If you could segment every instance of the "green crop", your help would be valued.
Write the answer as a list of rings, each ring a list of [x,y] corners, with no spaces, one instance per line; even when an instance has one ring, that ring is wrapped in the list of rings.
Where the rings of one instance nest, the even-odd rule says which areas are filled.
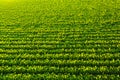
[[[120,0],[0,0],[0,80],[120,80],[120,7]]]

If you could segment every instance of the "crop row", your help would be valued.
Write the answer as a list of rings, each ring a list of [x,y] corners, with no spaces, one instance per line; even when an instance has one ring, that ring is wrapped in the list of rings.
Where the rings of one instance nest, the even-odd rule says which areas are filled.
[[[58,35],[57,37],[52,37],[54,36],[50,37],[46,36],[42,37],[42,36],[37,37],[31,36],[33,37],[23,37],[17,36],[11,37],[7,36],[3,37],[2,35],[0,40],[8,41],[6,40],[10,41],[11,40],[28,40],[26,41],[31,40],[29,41],[33,40],[38,41],[39,40],[40,41],[44,41],[42,40],[47,41],[58,41],[56,40],[60,41],[58,40],[72,41],[70,40],[77,41],[83,41],[87,39],[88,40],[120,40],[120,39],[119,35],[118,37],[112,37],[114,36],[110,37],[106,36],[102,37],[98,36],[92,37],[93,36],[88,36],[80,37],[82,36],[78,37],[70,37]]]
[[[88,31],[89,29],[90,28],[86,29],[82,29],[84,30],[80,29],[81,30],[77,29],[79,30],[63,30],[59,31],[61,30],[57,31],[59,30],[53,30],[55,31],[47,29],[42,31],[43,30],[33,30],[35,31],[30,30],[26,31],[22,30],[24,31],[20,30],[20,31],[15,30],[11,29],[13,30],[9,29],[11,30],[7,29],[0,29],[1,35],[5,35],[3,34],[7,35],[11,34],[14,35],[19,34],[24,35],[37,34],[47,34],[47,33],[51,34],[51,35],[60,33],[63,34],[85,34],[83,35],[89,34],[96,35],[94,34],[105,35],[109,35],[113,33],[114,34],[120,34],[120,30],[118,29],[110,29],[108,32],[106,29],[106,31],[102,29],[100,30],[92,31]]]
[[[79,29],[76,28],[76,30],[72,30],[72,26],[71,29],[66,30],[65,28],[60,29],[56,29],[56,27],[54,31],[54,28],[50,29],[49,28],[43,29],[40,28],[34,29],[31,28],[29,31],[29,27],[27,30],[20,28],[20,31],[19,28],[16,27],[15,29],[11,29],[5,28],[1,29],[0,27],[0,32],[2,32],[2,34],[19,34],[17,33],[22,34],[47,34],[45,33],[54,34],[58,33],[56,34],[60,33],[73,34],[74,33],[75,34],[79,34],[77,33],[82,34],[80,33],[89,34],[87,33],[93,34],[98,33],[96,34],[101,34],[105,33],[104,30],[105,32],[106,30],[106,34],[107,33],[110,34],[113,32],[114,33],[119,33],[120,30],[118,29],[113,29],[109,30],[111,29],[105,29],[107,30],[103,29],[99,29],[99,28],[95,31],[91,31],[94,29],[90,28],[92,29],[88,28],[79,28],[81,29],[77,28]],[[13,25],[12,27],[14,27]]]
[[[89,37],[106,37],[104,36],[108,37],[112,37],[110,36],[114,37],[112,36],[117,37],[119,36],[120,38],[120,34],[110,32],[112,33],[110,34],[106,33],[108,34],[98,33],[100,34],[96,33],[93,34],[89,33],[85,34],[87,33],[79,33],[75,32],[73,33],[69,33],[69,34],[65,32],[61,33],[57,33],[53,34],[47,33],[41,33],[33,34],[35,33],[31,34],[30,34],[23,33],[25,34],[21,33],[14,34],[16,33],[12,34],[8,33],[4,34],[2,32],[1,37],[6,37],[4,36],[8,37],[11,36],[9,37],[19,36],[23,37],[21,36],[25,37],[24,36],[30,37],[34,36],[35,37],[41,37],[39,36],[44,37],[44,36],[51,37],[58,37],[60,35],[70,37],[81,37],[79,36],[84,37],[82,36]]]
[[[0,40],[0,45],[7,44],[15,44],[13,45],[17,44],[15,45],[19,44],[17,45],[22,44],[20,45],[24,44],[22,45],[30,44],[28,45],[33,44],[37,44],[35,45],[40,44],[56,44],[54,45],[59,44],[63,44],[67,43],[65,44],[69,43],[70,45],[81,44],[87,44],[85,45],[90,44],[98,44],[103,45],[108,44],[106,45],[111,44],[120,44],[120,41],[118,40],[85,40],[84,42],[82,41],[77,41],[79,42],[73,41],[72,42],[70,41],[61,42],[52,40],[54,41],[46,41],[48,40],[41,41],[43,40],[39,41],[40,40],[36,41],[30,41],[26,40],[28,41],[24,40],[16,40],[16,41],[14,40],[12,41],[13,40],[9,41],[4,40],[6,41],[3,40],[1,42]]]
[[[64,49],[62,48],[67,49],[93,49],[93,48],[97,50],[98,49],[115,49],[119,48],[119,46],[118,44],[114,45],[116,44],[112,45],[108,44],[110,45],[100,45],[96,44],[92,45],[84,45],[80,44],[72,45],[67,44],[61,45],[56,45],[54,44],[50,45],[46,44],[42,45],[41,44],[37,45],[27,45],[29,44],[23,45],[14,45],[10,44],[12,45],[0,45],[0,48],[3,49],[29,49],[33,50],[34,48],[34,50],[39,49],[46,49],[50,50],[57,49]]]
[[[98,33],[94,34],[89,34],[91,33],[86,34],[82,33],[83,34],[79,33],[75,34],[76,33],[65,34],[67,33],[60,33],[52,34],[48,33],[50,34],[46,33],[45,34],[43,33],[35,35],[37,34],[25,34],[27,35],[23,34],[18,34],[20,33],[16,34],[1,34],[1,37],[5,37],[3,38],[10,37],[8,38],[12,37],[10,38],[14,37],[12,38],[20,36],[21,38],[25,37],[25,36],[29,38],[30,37],[39,38],[43,37],[47,37],[50,38],[48,37],[56,38],[60,36],[62,36],[70,38],[75,37],[73,38],[80,37],[89,37],[93,38],[94,36],[94,38],[99,37],[99,38],[110,37],[120,37],[120,34],[113,34],[115,33],[109,34],[96,34]]]
[[[97,67],[102,66],[115,66],[113,67],[118,66],[120,66],[120,62],[119,59],[115,60],[114,59],[112,60],[92,60],[94,59],[90,60],[58,60],[54,59],[50,60],[49,59],[41,60],[29,60],[21,59],[23,60],[18,59],[20,60],[14,59],[10,59],[12,60],[0,60],[0,67],[1,65],[5,65],[12,66],[10,65],[14,66],[13,65],[19,66],[17,65],[22,66],[29,66],[27,65],[32,66],[32,65],[36,66],[34,65],[45,66],[57,66],[62,67],[60,66],[65,67],[66,66],[70,67],[77,66],[77,67],[82,66],[99,66]]]
[[[59,67],[51,66],[34,66],[36,65],[31,66],[27,65],[28,66],[0,66],[0,73],[4,74],[13,73],[19,74],[20,73],[24,73],[22,74],[29,73],[33,74],[44,73],[48,72],[50,73],[61,74],[59,73],[66,74],[73,74],[77,75],[82,74],[96,74],[94,75],[101,74],[120,74],[120,66],[116,67],[108,66],[110,67],[104,66],[93,66],[95,67],[91,66],[93,67],[88,66],[84,66],[76,67],[77,66],[71,67],[61,67],[57,66]]]
[[[75,23],[71,24],[73,23],[69,24],[71,23],[60,23],[60,20],[59,23],[54,23],[56,22],[52,23],[42,23],[42,22],[31,24],[33,23],[28,23],[24,24],[26,23],[22,24],[6,24],[2,25],[1,23],[0,27],[1,25],[0,29],[3,29],[7,31],[8,30],[14,29],[13,30],[9,32],[18,32],[15,30],[19,30],[21,32],[25,32],[23,31],[30,32],[35,32],[33,31],[38,32],[47,32],[51,31],[49,32],[64,31],[82,31],[86,30],[84,31],[95,29],[98,31],[110,31],[110,29],[113,31],[120,30],[120,26],[118,24],[116,25],[102,24],[104,25],[100,24],[95,23],[97,24],[91,23],[79,23],[79,21],[76,21],[76,25]],[[119,24],[119,21],[115,22],[117,23],[118,22]],[[25,27],[25,26],[29,26],[30,27]],[[3,27],[6,26],[6,28]],[[74,26],[76,27],[73,27]]]
[[[88,37],[87,39],[87,37],[79,38],[80,37],[76,38],[64,38],[66,37],[62,38],[61,37],[55,38],[49,38],[45,37],[41,38],[43,37],[39,38],[33,38],[35,37],[28,38],[27,37],[21,38],[17,37],[15,38],[0,38],[0,41],[24,41],[22,40],[31,41],[62,41],[60,40],[69,41],[76,41],[80,42],[81,41],[85,41],[86,39],[89,40],[96,40],[94,41],[99,40],[106,40],[110,41],[115,40],[120,40],[120,37],[109,37],[99,38],[95,37],[97,38],[92,38]]]
[[[34,53],[96,53],[100,54],[105,53],[118,53],[120,51],[119,48],[115,49],[109,49],[111,48],[107,49],[93,49],[95,48],[89,49],[63,49],[65,48],[59,49],[16,49],[12,48],[10,49],[0,49],[0,52],[3,53],[9,53],[7,54],[15,53],[13,54],[22,53],[31,53],[29,54]]]
[[[87,75],[79,74],[81,75],[76,75],[72,74],[74,75],[70,74],[62,74],[48,73],[47,72],[43,74],[17,74],[13,73],[9,74],[3,74],[5,75],[1,74],[0,75],[0,79],[3,80],[1,79],[8,80],[12,80],[10,79],[14,80],[12,79],[19,80],[19,79],[26,80],[47,80],[45,79],[50,80],[62,80],[60,79],[65,80],[102,80],[100,79],[105,80],[119,80],[120,78],[120,76],[118,75],[111,75],[107,74],[99,75],[85,74]]]
[[[119,30],[120,32],[120,30],[116,29],[117,30],[113,30],[113,29],[109,31],[106,31],[104,32],[105,31],[101,32],[100,30],[92,31],[85,31],[84,29],[82,30],[83,29],[77,30],[70,30],[72,29],[68,30],[60,30],[62,31],[58,30],[53,30],[55,31],[47,29],[48,30],[45,30],[41,31],[43,30],[39,31],[35,30],[37,31],[21,31],[23,30],[19,31],[13,31],[15,30],[8,31],[4,31],[1,29],[0,28],[1,35],[34,35],[32,34],[37,35],[43,35],[47,34],[52,35],[61,34],[68,35],[72,34],[77,35],[79,34],[88,35],[86,34],[91,35],[97,35],[95,36],[99,35],[104,36],[109,36],[117,34],[118,36],[120,34]]]
[[[54,54],[40,54],[36,53],[32,54],[26,53],[22,54],[24,53],[21,53],[17,54],[0,54],[0,59],[8,60],[13,59],[17,59],[32,60],[36,60],[41,59],[42,60],[46,59],[51,60],[51,59],[62,60],[113,60],[120,59],[120,54],[118,53],[107,53],[103,54],[91,53],[92,54],[88,53],[83,53],[75,54],[77,53],[71,54],[67,54],[69,53],[64,54],[66,53]]]
[[[58,29],[54,30],[53,29],[49,30],[50,29],[43,30],[37,31],[39,30],[31,31],[33,30],[27,31],[23,30],[22,32],[22,30],[18,31],[13,29],[14,30],[8,31],[10,30],[6,28],[3,29],[5,30],[6,29],[6,31],[2,31],[4,30],[0,29],[1,35],[11,35],[9,34],[15,35],[19,35],[17,34],[24,35],[33,35],[34,34],[35,35],[48,34],[52,35],[60,33],[61,34],[68,34],[66,35],[73,34],[77,34],[75,35],[80,34],[87,34],[91,35],[89,34],[95,35],[99,35],[97,34],[102,35],[110,35],[111,33],[111,36],[113,32],[113,35],[118,33],[119,35],[120,33],[119,34],[120,29],[111,29],[105,32],[102,32],[100,31],[104,29],[99,30],[101,29],[99,29],[94,31],[90,31],[90,30],[94,30],[95,29],[90,29],[88,28],[87,30],[83,28],[84,29],[80,28],[82,29],[73,30],[71,29],[67,30],[63,29],[64,30],[60,29],[62,30],[56,30]]]

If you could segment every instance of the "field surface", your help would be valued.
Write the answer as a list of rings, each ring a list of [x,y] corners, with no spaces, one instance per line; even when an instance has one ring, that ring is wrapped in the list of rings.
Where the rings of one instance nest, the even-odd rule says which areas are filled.
[[[120,80],[120,0],[0,0],[0,80]]]

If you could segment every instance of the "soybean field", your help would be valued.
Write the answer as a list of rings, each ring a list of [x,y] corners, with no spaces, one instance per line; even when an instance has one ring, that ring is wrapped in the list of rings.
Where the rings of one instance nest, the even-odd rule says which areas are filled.
[[[120,80],[120,0],[0,0],[0,80]]]

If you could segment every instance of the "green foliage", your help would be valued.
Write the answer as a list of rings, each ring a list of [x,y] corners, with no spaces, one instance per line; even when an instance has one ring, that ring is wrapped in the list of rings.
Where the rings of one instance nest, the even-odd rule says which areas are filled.
[[[119,8],[120,4],[120,0],[17,0],[7,1],[1,0],[0,3],[0,80],[119,80],[120,68],[120,31],[120,10]]]

